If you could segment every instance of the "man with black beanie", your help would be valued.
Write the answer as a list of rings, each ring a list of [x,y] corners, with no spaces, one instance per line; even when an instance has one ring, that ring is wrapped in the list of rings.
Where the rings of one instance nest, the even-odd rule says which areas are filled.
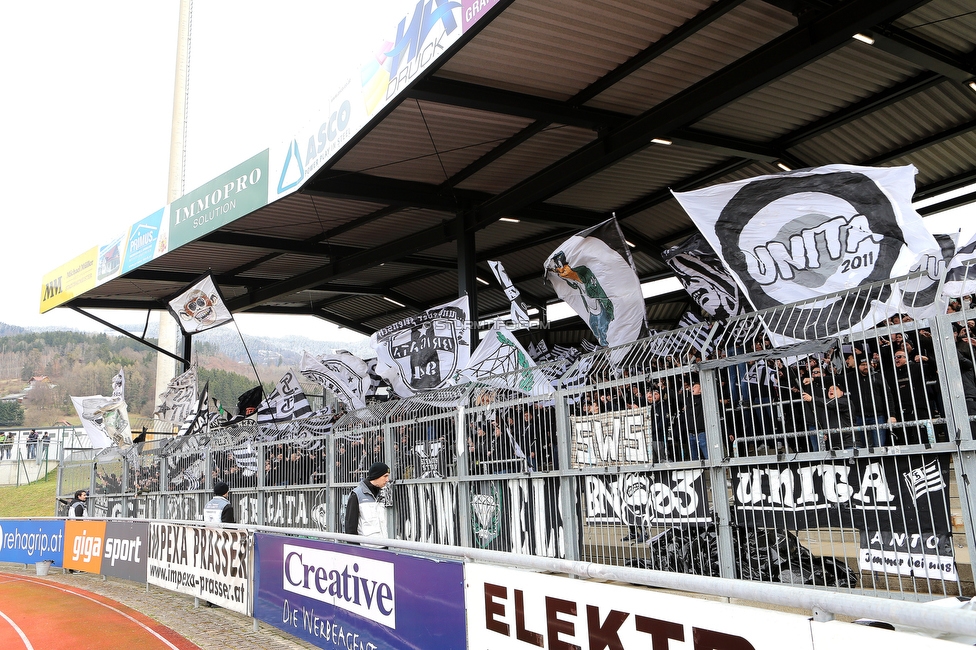
[[[385,505],[379,499],[380,491],[385,487],[389,480],[390,472],[388,465],[382,462],[376,462],[369,469],[365,477],[351,493],[347,501],[344,532],[348,534],[367,536],[388,537]]]
[[[204,506],[204,521],[208,523],[236,523],[236,520],[232,504],[227,498],[229,490],[228,484],[224,482],[219,482],[214,485],[214,497]]]

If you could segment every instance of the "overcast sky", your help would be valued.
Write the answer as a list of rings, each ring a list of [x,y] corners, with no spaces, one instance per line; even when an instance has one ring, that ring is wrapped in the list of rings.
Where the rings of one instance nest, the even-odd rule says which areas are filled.
[[[7,186],[0,255],[0,271],[5,282],[0,322],[24,326],[49,325],[101,330],[97,323],[63,308],[38,314],[42,275],[93,246],[116,238],[132,223],[166,205],[179,0],[71,2],[43,1],[5,4],[0,34],[6,90],[2,108],[2,170]],[[356,39],[356,26],[370,22],[368,16],[354,14],[403,1],[393,0],[345,3],[286,0],[270,3],[253,0],[208,0],[194,5],[184,192],[191,190],[282,138],[291,136],[317,117],[316,106],[328,104],[330,61],[362,56],[365,38]],[[265,335],[289,331],[321,340],[362,338],[314,318],[243,315],[238,322],[244,334]],[[969,206],[939,219],[935,232],[949,232],[963,226],[965,238],[976,229],[976,208]],[[146,314],[99,313],[114,323],[141,323]]]

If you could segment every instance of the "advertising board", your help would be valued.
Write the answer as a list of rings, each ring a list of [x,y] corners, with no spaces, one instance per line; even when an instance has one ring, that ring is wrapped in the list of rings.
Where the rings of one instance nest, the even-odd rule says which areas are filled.
[[[255,534],[255,590],[254,617],[322,648],[435,648],[442,650],[465,648],[465,628],[463,570],[459,562],[438,561],[360,547],[264,534]]]
[[[4,520],[0,522],[0,562],[33,563],[44,560],[51,560],[56,566],[61,566],[65,532],[64,521]]]

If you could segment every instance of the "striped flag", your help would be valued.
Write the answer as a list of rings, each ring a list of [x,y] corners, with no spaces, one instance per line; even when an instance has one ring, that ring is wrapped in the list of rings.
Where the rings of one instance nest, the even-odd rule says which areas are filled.
[[[946,486],[939,461],[936,459],[919,468],[915,468],[910,471],[903,474],[903,477],[916,502],[920,496],[929,493],[942,491]]]
[[[293,372],[289,371],[282,376],[275,389],[262,403],[257,413],[257,421],[259,425],[273,422],[277,423],[284,422],[303,417],[311,413],[311,406],[299,383],[297,376]]]
[[[245,447],[232,449],[231,451],[234,456],[237,466],[241,468],[243,475],[248,477],[256,475],[258,469],[257,456],[253,447],[249,444]]]

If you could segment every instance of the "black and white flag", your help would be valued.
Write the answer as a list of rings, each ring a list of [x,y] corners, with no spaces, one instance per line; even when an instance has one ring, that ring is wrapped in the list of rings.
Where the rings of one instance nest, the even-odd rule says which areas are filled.
[[[297,376],[289,370],[280,379],[275,389],[261,404],[257,412],[257,424],[279,423],[304,417],[312,412],[309,402],[300,385]]]
[[[184,289],[177,295],[168,301],[168,309],[177,321],[185,334],[191,334],[212,329],[231,321],[233,317],[211,275],[208,273]]]
[[[936,459],[920,467],[912,468],[910,471],[903,473],[903,478],[913,497],[916,501],[923,495],[934,492],[941,492],[946,486],[939,460]]]
[[[528,394],[542,395],[551,393],[549,381],[543,373],[536,369],[536,365],[528,353],[509,329],[496,324],[484,337],[471,357],[467,367],[460,371],[455,379],[455,383],[476,382],[509,389]]]
[[[112,378],[112,397],[124,401],[125,385],[125,381],[124,368],[120,368],[119,372]]]
[[[725,264],[756,309],[761,310],[804,301],[791,315],[769,324],[776,334],[794,340],[811,339],[871,327],[898,309],[899,293],[887,284],[842,300],[820,298],[907,274],[930,257],[940,257],[940,247],[911,205],[916,170],[913,166],[884,168],[831,165],[822,167],[748,179],[674,195]]]
[[[938,289],[941,279],[956,253],[958,233],[952,234],[934,234],[933,236],[940,248],[938,255],[926,255],[918,261],[912,271],[924,271],[924,273],[914,273],[912,277],[900,283],[901,304],[897,310],[901,313],[906,313],[915,320],[934,317],[945,313],[947,302],[942,296],[938,296]]]
[[[714,250],[700,234],[695,234],[680,244],[669,249],[662,254],[663,261],[672,268],[684,288],[703,312],[716,319],[725,319],[738,315],[746,310],[746,303],[742,300],[738,286]]]
[[[194,412],[197,400],[197,379],[195,369],[191,369],[174,378],[169,382],[165,391],[158,396],[158,405],[153,415],[155,419],[176,424],[181,424],[190,415]]]
[[[522,298],[519,290],[510,279],[501,262],[497,261],[489,260],[488,263],[497,280],[511,303],[511,321],[513,330],[526,329],[530,328],[530,318],[528,313],[529,307]]]
[[[646,333],[645,307],[640,284],[628,246],[615,219],[611,219],[575,235],[564,242],[550,255],[545,264],[545,272],[557,295],[572,308],[587,324],[601,346],[617,346],[635,341]]]
[[[943,287],[943,296],[947,298],[958,298],[976,292],[976,234],[968,243],[958,248],[949,262]]]
[[[416,316],[409,317],[379,330],[372,335],[370,342],[377,355],[376,373],[390,382],[392,388],[399,397],[409,397],[421,391],[439,389],[449,384],[455,373],[467,366],[470,355],[470,314],[468,297],[464,296],[458,300],[432,308]]]
[[[200,394],[193,412],[188,415],[181,424],[177,434],[179,436],[194,435],[207,432],[209,424],[210,405],[209,392],[209,382],[207,382]]]
[[[115,446],[125,449],[132,444],[132,435],[125,402],[118,398],[95,395],[94,396],[78,397],[71,396],[72,403],[81,420],[81,424],[88,435],[94,449],[99,449]]]
[[[353,411],[365,407],[365,400],[372,383],[367,362],[346,351],[340,351],[334,354],[322,356],[318,359],[303,351],[299,369],[301,374],[309,380],[326,388]]]

